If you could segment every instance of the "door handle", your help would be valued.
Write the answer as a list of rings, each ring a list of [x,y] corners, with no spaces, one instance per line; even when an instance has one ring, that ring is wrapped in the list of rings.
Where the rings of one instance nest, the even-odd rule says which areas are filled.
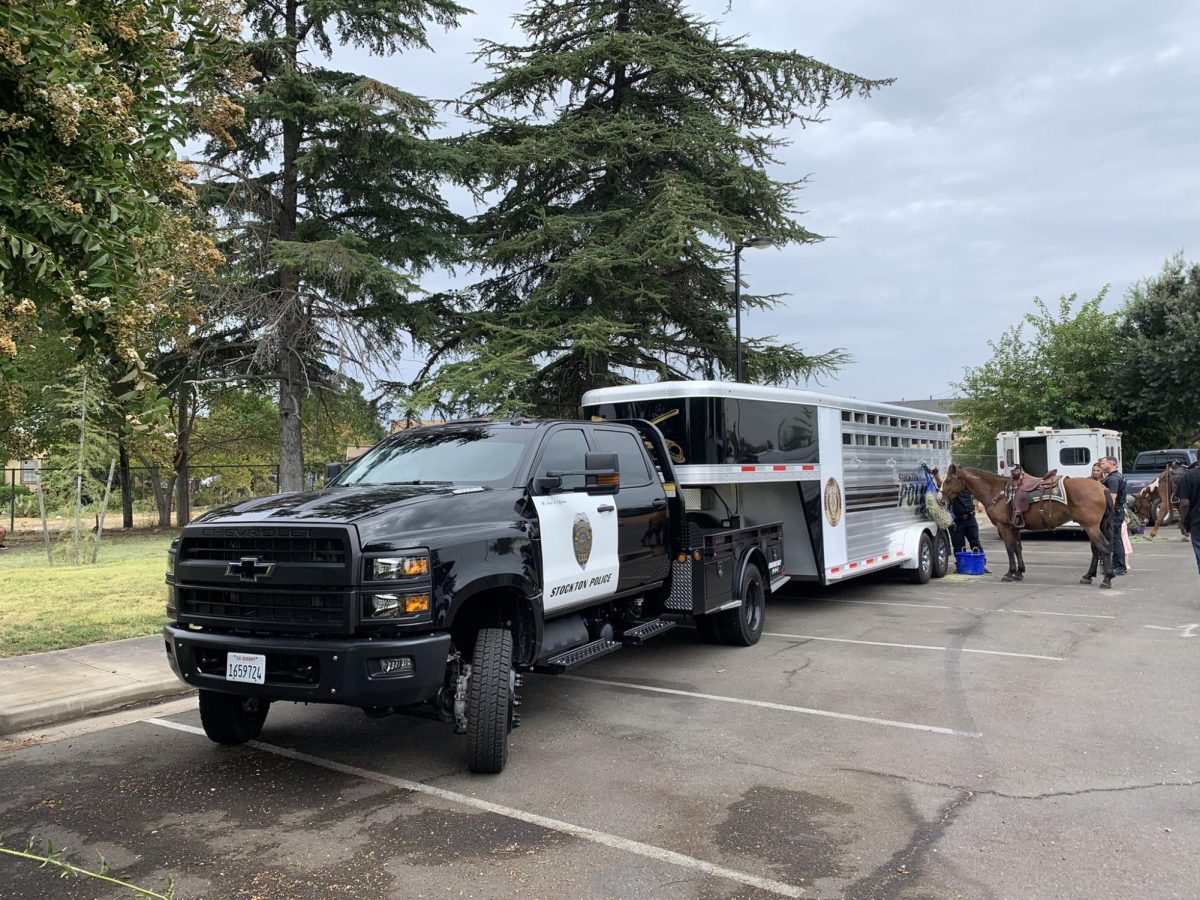
[[[604,505],[597,507],[597,512],[611,512],[615,510],[615,506],[611,505]]]
[[[652,507],[656,509],[662,509],[666,507],[667,503],[666,498],[655,498],[652,502]]]

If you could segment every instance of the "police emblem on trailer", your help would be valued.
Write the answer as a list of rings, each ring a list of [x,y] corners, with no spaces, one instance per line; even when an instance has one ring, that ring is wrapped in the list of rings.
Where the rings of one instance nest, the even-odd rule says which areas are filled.
[[[824,490],[823,501],[825,515],[831,527],[836,527],[841,519],[843,508],[840,486],[835,478],[831,477],[827,480]]]
[[[575,559],[581,568],[585,568],[591,553],[593,542],[593,534],[590,522],[585,513],[580,513],[575,516],[572,531],[572,543]]]

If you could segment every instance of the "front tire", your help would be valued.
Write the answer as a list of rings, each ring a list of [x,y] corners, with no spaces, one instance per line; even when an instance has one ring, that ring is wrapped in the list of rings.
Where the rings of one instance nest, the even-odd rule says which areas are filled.
[[[199,708],[201,720],[206,736],[214,742],[225,745],[240,745],[259,736],[269,710],[270,701],[257,698],[249,698],[203,689],[199,691]]]
[[[762,634],[765,617],[765,590],[762,574],[758,567],[752,563],[745,566],[739,584],[738,595],[742,601],[740,606],[717,614],[717,627],[722,643],[734,646],[750,646],[758,642]]]
[[[511,632],[503,628],[483,628],[477,634],[468,689],[468,720],[467,724],[468,764],[471,773],[496,774],[502,772],[506,765],[508,756],[508,735],[512,728],[513,698],[513,672],[512,667],[513,641]]]
[[[932,577],[940,579],[948,573],[952,548],[949,535],[944,529],[939,529],[936,539],[933,558]]]
[[[915,584],[926,584],[930,581],[933,572],[934,544],[929,534],[925,531],[921,536],[918,548],[916,568],[909,572],[910,581]]]

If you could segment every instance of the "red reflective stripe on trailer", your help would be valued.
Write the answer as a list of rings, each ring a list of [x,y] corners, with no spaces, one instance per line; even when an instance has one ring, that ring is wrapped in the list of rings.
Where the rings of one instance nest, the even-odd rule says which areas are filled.
[[[812,465],[803,465],[800,467],[802,471],[814,471],[816,467]]]
[[[787,469],[786,465],[774,465],[772,468],[773,471],[786,471]]]
[[[848,567],[852,569],[857,568],[858,564],[857,562],[851,562]]]
[[[865,560],[866,564],[871,564],[875,562],[875,558],[869,558]]]
[[[840,566],[835,566],[830,569],[831,574],[835,574],[839,572],[840,572],[841,568]]]
[[[906,554],[902,551],[897,551],[895,555],[898,557],[902,557]]]
[[[889,558],[889,554],[885,554],[880,558],[884,561],[888,560]]]
[[[740,469],[743,472],[752,472],[756,471],[756,466],[741,466]]]

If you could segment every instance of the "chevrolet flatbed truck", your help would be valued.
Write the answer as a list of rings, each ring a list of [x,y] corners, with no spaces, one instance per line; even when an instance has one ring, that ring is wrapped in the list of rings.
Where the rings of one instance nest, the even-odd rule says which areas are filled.
[[[496,774],[507,764],[509,732],[520,723],[520,690],[525,672],[557,674],[690,621],[705,641],[750,646],[762,635],[766,595],[784,583],[782,523],[742,527],[736,515],[724,520],[685,509],[662,432],[646,421],[534,421],[517,418],[510,421],[475,420],[407,430],[386,438],[319,491],[282,494],[211,511],[186,527],[168,552],[166,645],[170,666],[184,682],[198,689],[201,720],[208,738],[222,744],[240,744],[259,735],[272,702],[332,703],[360,707],[371,717],[402,713],[439,719],[466,735],[469,770]]]

